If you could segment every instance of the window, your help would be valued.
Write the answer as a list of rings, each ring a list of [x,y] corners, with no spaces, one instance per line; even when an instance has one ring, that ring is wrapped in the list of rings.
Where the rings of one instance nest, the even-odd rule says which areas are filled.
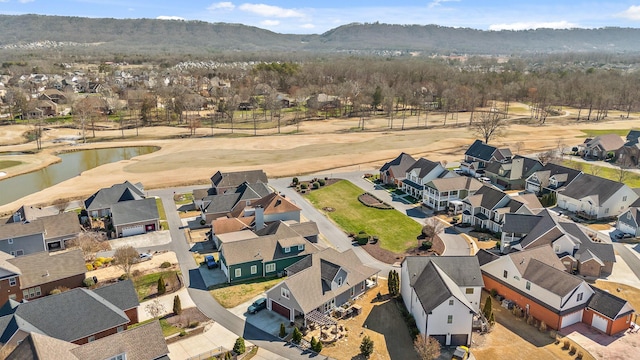
[[[531,284],[528,280],[526,283],[526,289],[529,290],[531,289]]]
[[[350,291],[350,296],[353,297],[355,296],[355,287],[352,287]]]
[[[268,263],[270,264],[266,264],[265,271],[268,272],[272,272],[276,271],[276,264],[274,263]]]
[[[118,326],[117,328],[117,332],[120,333],[120,332],[124,331],[124,327],[122,326]]]
[[[11,238],[8,239],[8,244],[13,244],[13,239]]]
[[[236,268],[235,271],[235,277],[240,277],[242,276],[242,272],[241,268]]]
[[[454,300],[449,300],[449,306],[453,306],[454,304]]]
[[[252,265],[250,269],[252,275],[257,273],[257,265]]]
[[[583,293],[579,293],[578,295],[577,293],[577,301],[582,301],[583,297]]]
[[[338,287],[342,285],[343,281],[342,277],[338,277],[337,279],[337,283]]]
[[[503,276],[504,278],[508,278],[508,271],[506,270],[503,271]]]
[[[88,337],[88,342],[92,342],[95,341],[95,336],[92,336]]]
[[[448,315],[447,322],[448,324],[452,324],[453,319],[453,315]]]
[[[126,360],[126,353],[123,353],[112,357],[106,360]]]
[[[609,208],[605,208],[605,214],[608,214],[609,212]]]
[[[466,294],[474,294],[474,289],[472,288],[466,288],[465,291]]]
[[[560,246],[559,244],[555,244],[554,247],[554,251],[557,253],[561,252],[560,251]]]
[[[10,278],[9,279],[9,285],[11,286],[15,286],[17,284],[16,277],[12,277]]]
[[[622,201],[627,201],[627,196],[623,196]]]
[[[627,212],[627,216],[626,214],[627,220],[631,220],[632,218],[631,212]]]
[[[298,249],[299,251],[303,251],[304,249],[304,244],[300,244],[302,245],[298,245]]]
[[[20,250],[16,250],[16,255],[14,256],[23,256],[24,254],[24,252],[21,248]]]
[[[285,247],[284,250],[285,253],[290,253],[291,249],[290,247]]]
[[[290,294],[289,290],[283,287],[281,289],[281,296],[287,299],[289,299]]]
[[[41,289],[38,285],[38,287],[35,287],[23,290],[23,298],[28,299],[29,299],[41,296]]]

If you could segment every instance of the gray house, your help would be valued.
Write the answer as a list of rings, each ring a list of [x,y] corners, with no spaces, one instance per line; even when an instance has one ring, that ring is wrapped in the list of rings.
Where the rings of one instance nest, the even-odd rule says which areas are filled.
[[[115,204],[119,202],[134,200],[139,200],[144,198],[144,190],[141,183],[133,184],[126,180],[124,183],[114,185],[109,188],[103,188],[84,201],[85,208],[91,217],[102,217],[111,215],[111,207]]]
[[[115,229],[116,233],[119,237],[136,235],[160,229],[159,220],[159,214],[155,198],[148,198],[137,200],[120,202],[113,205],[111,209],[112,213],[112,223]]]
[[[77,214],[73,212],[66,213],[39,218],[30,222],[20,222],[0,224],[0,251],[8,253],[14,256],[19,256],[44,251],[51,251],[64,249],[66,241],[74,238],[79,234],[81,230]]]
[[[366,291],[369,286],[376,284],[368,279],[377,279],[378,270],[367,266],[363,264],[352,249],[340,253],[332,248],[328,248],[305,258],[290,266],[286,270],[288,278],[267,292],[267,309],[277,313],[292,321],[298,316],[305,316],[305,323],[310,318],[317,318],[319,314],[328,314]]]

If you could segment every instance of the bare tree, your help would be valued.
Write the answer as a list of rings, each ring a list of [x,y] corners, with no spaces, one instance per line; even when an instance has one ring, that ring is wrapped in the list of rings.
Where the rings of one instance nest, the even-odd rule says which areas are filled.
[[[470,128],[479,136],[483,138],[487,145],[492,138],[500,135],[503,129],[507,125],[505,121],[501,116],[499,112],[496,111],[480,112],[475,121],[471,124]]]
[[[156,297],[153,301],[149,302],[145,307],[146,312],[154,318],[154,319],[159,317],[159,316],[167,313],[166,309],[162,303],[160,303],[159,298]]]
[[[525,144],[524,143],[523,141],[518,141],[513,145],[515,150],[516,154],[520,154],[520,153],[523,149]]]
[[[88,232],[84,232],[75,238],[69,241],[67,247],[77,247],[81,249],[83,253],[85,260],[90,260],[94,257],[96,252],[111,249],[109,243],[103,235],[103,233],[90,231]]]
[[[549,151],[538,153],[537,158],[538,156],[538,160],[544,165],[545,165],[555,158],[555,154],[554,151],[550,150]]]
[[[422,228],[422,234],[426,239],[431,239],[444,230],[445,226],[444,223],[437,218],[433,216],[426,219],[425,224]]]
[[[129,277],[131,272],[131,267],[139,260],[139,255],[137,250],[131,246],[128,246],[119,248],[115,251],[114,258],[115,264],[120,267]]]
[[[430,336],[425,338],[425,337],[419,334],[414,341],[414,348],[422,360],[432,360],[437,359],[440,355],[440,344],[437,340]]]

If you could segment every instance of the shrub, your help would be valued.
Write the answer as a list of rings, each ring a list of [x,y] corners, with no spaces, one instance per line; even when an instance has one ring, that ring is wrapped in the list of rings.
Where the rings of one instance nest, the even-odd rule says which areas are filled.
[[[313,349],[312,350],[318,353],[320,353],[322,350],[323,346],[321,341],[317,341],[316,346],[311,348]]]
[[[541,332],[545,332],[547,330],[547,326],[545,322],[543,321],[542,320],[539,326],[539,331]]]
[[[534,320],[533,316],[529,315],[530,316],[527,316],[526,322],[528,325],[532,325],[534,321]]]
[[[576,359],[581,360],[583,357],[583,353],[582,351],[578,351]]]
[[[498,289],[492,288],[490,291],[491,296],[494,298],[497,296],[498,293],[497,290]]]
[[[366,245],[369,241],[369,235],[367,234],[359,234],[356,238],[357,243],[360,245]]]
[[[89,277],[88,277],[83,280],[83,285],[86,287],[90,287],[95,285],[93,278]]]
[[[157,293],[158,295],[162,295],[166,293],[166,285],[162,276],[160,276],[157,283]]]
[[[177,295],[174,296],[173,307],[173,313],[176,315],[180,315],[182,311],[181,302],[180,297]]]
[[[432,247],[432,242],[428,241],[423,241],[421,244],[420,249],[423,250],[430,250]]]
[[[91,271],[95,269],[94,268],[92,264],[91,263],[87,263],[86,266],[87,271]]]
[[[317,346],[317,342],[318,342],[313,335],[310,342],[310,347],[312,350]]]
[[[206,223],[207,222],[203,219],[200,220],[200,225],[205,225]]]
[[[181,330],[179,334],[180,337],[183,337],[187,335],[187,332],[185,330]]]
[[[49,294],[52,295],[60,294],[61,292],[61,290],[57,288],[53,289],[52,289]]]
[[[569,349],[570,345],[570,341],[568,340],[564,340],[563,343],[563,349],[565,350]]]
[[[305,183],[302,183],[300,186],[300,187],[302,190],[306,190],[308,187],[309,186]]]
[[[483,308],[483,314],[488,321],[491,317],[492,313],[492,299],[491,297],[487,297],[485,304]]]
[[[103,266],[103,263],[99,260],[95,260],[93,263],[93,267],[95,268],[99,268]]]
[[[312,188],[314,189],[318,189],[320,186],[319,182],[315,182],[312,184]]]
[[[286,334],[286,329],[284,323],[281,323],[280,326],[279,337],[282,338],[286,337],[287,333]]]
[[[171,263],[167,261],[163,262],[160,266],[160,268],[167,268],[171,267]]]
[[[234,345],[233,350],[236,354],[243,354],[246,350],[244,338],[240,337],[238,338],[237,338]]]
[[[496,249],[500,249],[501,245],[501,242],[499,241],[497,241],[495,247]]]
[[[296,327],[295,326],[293,331],[292,338],[292,342],[296,344],[299,344],[302,339],[302,334],[298,328]]]
[[[326,181],[324,179],[320,179],[319,178],[318,183],[320,186],[324,186],[326,185]]]
[[[363,357],[368,358],[370,357],[373,352],[374,348],[374,343],[370,338],[369,336],[365,336],[362,341],[360,347],[360,353]]]
[[[120,275],[118,279],[121,281],[127,280],[130,277],[125,273],[124,273]]]
[[[296,177],[295,176],[292,180],[292,184],[295,186],[296,185],[298,185],[299,181],[300,180]]]
[[[577,351],[577,347],[574,345],[573,344],[570,348],[570,354],[575,354]]]

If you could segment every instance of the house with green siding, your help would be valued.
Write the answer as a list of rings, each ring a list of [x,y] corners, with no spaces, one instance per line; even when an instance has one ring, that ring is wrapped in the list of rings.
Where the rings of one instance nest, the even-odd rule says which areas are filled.
[[[309,255],[320,251],[316,246],[289,226],[272,226],[256,232],[246,230],[220,235],[220,266],[230,283],[254,278],[277,276],[282,276],[286,268]]]

